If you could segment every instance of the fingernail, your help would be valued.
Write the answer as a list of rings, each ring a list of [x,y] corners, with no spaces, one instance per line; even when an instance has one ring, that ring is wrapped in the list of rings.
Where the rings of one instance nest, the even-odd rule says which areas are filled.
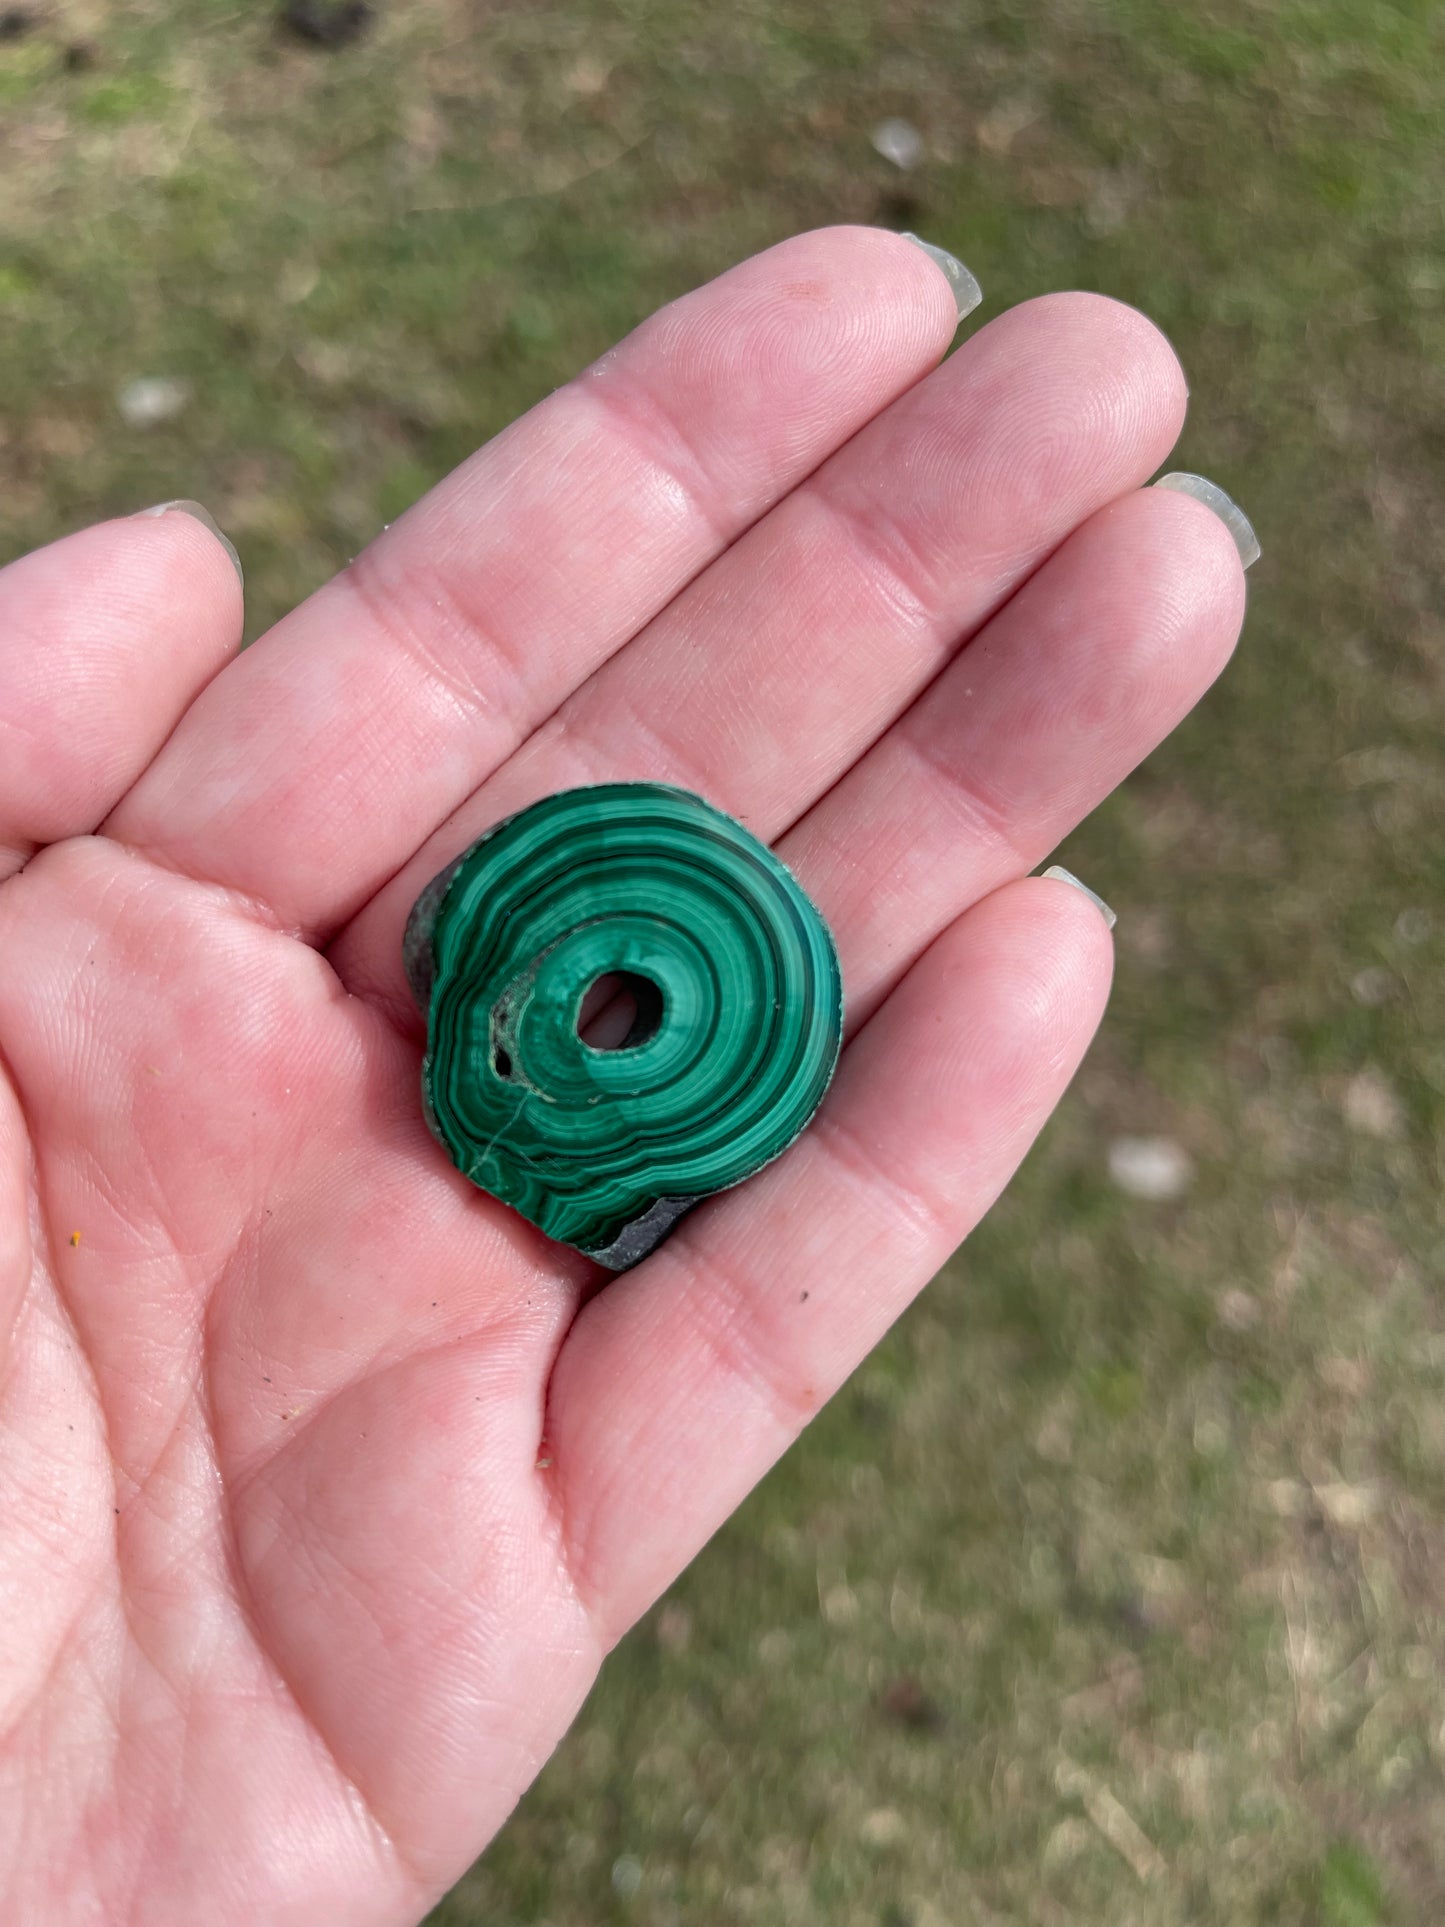
[[[1117,920],[1116,914],[1110,906],[1076,876],[1061,866],[1053,865],[1041,873],[1044,878],[1061,881],[1075,888],[1096,907],[1110,930],[1115,927]]]
[[[171,512],[186,514],[202,524],[224,547],[244,588],[244,574],[237,550],[208,510],[199,502],[187,499],[177,499],[149,507],[139,512],[140,516],[157,518]]]
[[[1227,493],[1206,478],[1189,472],[1172,472],[1157,479],[1153,486],[1170,489],[1191,496],[1209,507],[1225,524],[1234,539],[1243,566],[1247,571],[1261,555],[1260,545],[1249,519]]]
[[[902,232],[901,237],[918,247],[944,273],[954,293],[958,318],[960,322],[979,305],[983,297],[980,284],[961,260],[943,249],[926,242],[912,232]]]

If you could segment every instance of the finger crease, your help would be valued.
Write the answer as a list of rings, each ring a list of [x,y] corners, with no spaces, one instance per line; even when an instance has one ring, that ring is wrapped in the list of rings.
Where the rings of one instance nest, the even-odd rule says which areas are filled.
[[[849,548],[860,550],[879,577],[872,586],[894,618],[912,628],[939,629],[941,622],[932,567],[921,549],[896,517],[871,506],[866,511],[836,496],[820,483],[805,492],[840,530]],[[923,592],[914,587],[910,575],[923,584]]]
[[[763,1334],[754,1297],[742,1280],[694,1238],[687,1246],[687,1260],[691,1274],[685,1300],[691,1313],[694,1334],[712,1360],[732,1378],[756,1389],[766,1398],[770,1418],[788,1438],[796,1437],[817,1413],[822,1401],[798,1380],[798,1375],[785,1376],[789,1360],[775,1358],[759,1340]]]
[[[978,778],[969,775],[947,748],[934,740],[935,733],[904,727],[898,731],[898,742],[936,786],[941,788],[952,808],[960,809],[969,824],[981,833],[982,839],[1003,849],[1017,874],[1023,875],[1031,865],[1010,829],[1008,807],[992,798]]]
[[[664,480],[689,517],[701,525],[716,553],[728,547],[746,520],[746,512],[732,505],[714,509],[709,498],[718,495],[717,480],[681,422],[651,396],[634,386],[621,394],[606,375],[587,382],[583,377],[573,386],[578,398],[591,402],[624,436]]]
[[[896,1217],[910,1225],[924,1246],[932,1248],[943,1242],[951,1249],[957,1238],[946,1223],[944,1207],[894,1171],[885,1171],[876,1153],[868,1146],[841,1112],[820,1118],[816,1132],[819,1145],[834,1169],[874,1212],[881,1203],[892,1208]]]
[[[625,689],[616,693],[619,716],[582,734],[580,719],[558,718],[564,736],[570,736],[598,780],[636,779],[640,770],[651,770],[657,780],[667,781],[719,800],[712,792],[713,783],[719,780],[711,769],[692,761],[682,750],[673,734],[648,717]]]
[[[428,638],[406,612],[415,599],[407,585],[388,582],[365,550],[338,581],[351,592],[383,634],[387,646],[399,653],[451,698],[466,723],[502,720],[515,742],[532,721],[522,697],[527,679],[521,653],[497,631],[487,630],[440,574],[429,578],[425,602],[427,623],[437,639]],[[484,688],[477,678],[462,672],[472,660],[505,671],[505,688]]]

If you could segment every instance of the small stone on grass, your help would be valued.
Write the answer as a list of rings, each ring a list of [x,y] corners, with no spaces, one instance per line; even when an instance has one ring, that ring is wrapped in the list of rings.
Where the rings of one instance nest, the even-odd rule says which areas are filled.
[[[116,397],[121,416],[127,424],[136,427],[150,427],[174,418],[184,409],[191,397],[191,387],[186,381],[174,377],[154,376],[138,378],[122,386]]]
[[[1400,1102],[1391,1084],[1376,1066],[1366,1066],[1352,1077],[1345,1089],[1343,1105],[1346,1121],[1357,1131],[1382,1140],[1399,1139],[1404,1133],[1404,1116]]]
[[[643,1880],[643,1868],[641,1862],[633,1855],[622,1855],[615,1860],[611,1869],[611,1884],[615,1893],[623,1900],[630,1900],[637,1895]]]
[[[1140,1137],[1126,1136],[1115,1139],[1108,1149],[1108,1170],[1115,1185],[1129,1195],[1153,1201],[1167,1201],[1183,1195],[1193,1180],[1193,1164],[1183,1147],[1168,1137]]]
[[[905,119],[891,116],[879,123],[872,131],[870,139],[875,151],[902,171],[911,171],[919,165],[924,156],[924,141],[918,129]]]

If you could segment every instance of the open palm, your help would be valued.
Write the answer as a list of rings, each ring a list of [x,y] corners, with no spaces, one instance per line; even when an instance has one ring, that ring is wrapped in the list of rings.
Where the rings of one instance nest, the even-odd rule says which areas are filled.
[[[252,649],[237,655],[241,596],[221,545],[185,513],[128,518],[78,534],[0,573],[0,1914],[20,1922],[408,1923],[493,1833],[574,1715],[603,1657],[851,1370],[996,1196],[1069,1079],[1102,1010],[1111,962],[1106,924],[1080,892],[1024,875],[1185,713],[1226,659],[1242,616],[1243,573],[1225,526],[1185,496],[1141,489],[1178,434],[1186,390],[1168,344],[1134,311],[1090,295],[1049,296],[1002,315],[937,368],[956,325],[953,289],[923,252],[884,232],[838,228],[790,240],[673,305],[490,444]],[[401,974],[401,928],[419,888],[488,824],[551,791],[615,779],[660,779],[702,792],[777,847],[833,926],[846,976],[849,1043],[814,1128],[759,1178],[697,1210],[649,1261],[613,1282],[462,1181],[425,1130],[417,1085],[423,1030]]]

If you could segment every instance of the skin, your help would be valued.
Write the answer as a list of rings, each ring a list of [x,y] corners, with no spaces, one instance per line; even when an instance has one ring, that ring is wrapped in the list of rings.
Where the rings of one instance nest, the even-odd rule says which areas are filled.
[[[1094,295],[1054,295],[1003,313],[938,367],[955,327],[950,286],[922,252],[884,232],[838,228],[791,239],[673,304],[472,458],[243,656],[240,589],[221,544],[184,513],[116,520],[72,536],[0,573],[0,1914],[47,1923],[411,1923],[487,1843],[574,1716],[607,1650],[685,1565],[990,1206],[1065,1088],[1104,1009],[1112,958],[1106,925],[1082,893],[1025,874],[1176,724],[1226,662],[1243,616],[1243,575],[1227,531],[1195,500],[1145,488],[1180,431],[1186,387],[1169,345],[1140,314]],[[698,788],[779,848],[834,927],[847,980],[849,1038],[836,1084],[804,1139],[753,1182],[700,1208],[647,1263],[612,1283],[458,1178],[424,1128],[417,1093],[422,1029],[400,975],[400,930],[420,886],[485,826],[553,789],[623,777]]]

